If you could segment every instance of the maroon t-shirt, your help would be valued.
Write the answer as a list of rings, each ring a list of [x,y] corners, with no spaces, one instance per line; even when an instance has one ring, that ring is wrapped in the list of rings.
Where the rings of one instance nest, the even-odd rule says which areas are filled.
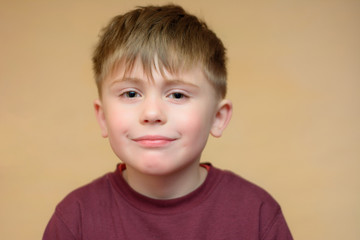
[[[68,240],[72,239],[95,240],[134,240],[163,239],[169,240],[173,239],[184,240],[237,240],[241,239],[246,240],[288,240],[292,239],[291,235],[279,206],[273,198],[263,190],[231,172],[218,169],[209,165],[207,178],[201,186],[186,196],[169,200],[159,200],[146,197],[134,191],[123,178],[119,167],[114,173],[109,173],[91,183],[72,192],[62,201],[58,205],[44,233],[43,240]]]

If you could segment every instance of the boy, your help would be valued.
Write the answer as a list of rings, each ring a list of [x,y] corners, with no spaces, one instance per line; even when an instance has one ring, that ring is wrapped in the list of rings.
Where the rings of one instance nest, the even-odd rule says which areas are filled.
[[[45,231],[43,239],[105,239],[109,240],[122,239],[215,239],[292,239],[279,206],[266,192],[232,173],[220,170],[208,164],[200,164],[200,158],[209,134],[219,138],[231,118],[232,103],[224,98],[226,93],[226,81],[225,50],[223,44],[205,24],[176,5],[168,5],[160,7],[150,6],[136,9],[120,16],[116,16],[104,30],[94,53],[93,60],[99,98],[94,104],[96,115],[103,137],[107,137],[114,152],[123,163],[118,165],[116,170],[69,194],[57,207]]]

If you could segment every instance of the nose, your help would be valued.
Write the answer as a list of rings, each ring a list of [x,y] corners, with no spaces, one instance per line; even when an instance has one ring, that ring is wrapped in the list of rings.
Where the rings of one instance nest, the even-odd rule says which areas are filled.
[[[143,124],[159,124],[161,125],[166,123],[167,119],[165,111],[165,107],[164,103],[161,98],[153,97],[149,97],[144,100],[142,112],[140,118],[140,122]]]

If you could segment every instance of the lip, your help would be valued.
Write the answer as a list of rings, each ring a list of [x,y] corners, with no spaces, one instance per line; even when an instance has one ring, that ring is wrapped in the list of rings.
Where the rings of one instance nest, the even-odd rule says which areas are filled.
[[[153,148],[165,147],[166,146],[170,144],[177,139],[175,138],[167,137],[159,135],[146,135],[141,137],[133,138],[132,140],[140,145],[144,147]]]

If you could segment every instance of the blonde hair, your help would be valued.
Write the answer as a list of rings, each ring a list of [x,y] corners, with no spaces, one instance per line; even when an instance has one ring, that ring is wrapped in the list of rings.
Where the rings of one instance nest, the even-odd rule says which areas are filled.
[[[99,41],[95,49],[93,56],[93,68],[100,98],[101,94],[102,81],[120,62],[125,64],[126,71],[131,71],[136,59],[140,59],[145,72],[151,76],[151,70],[155,65],[155,60],[162,72],[164,68],[171,73],[177,73],[178,71],[188,69],[197,64],[202,67],[205,75],[213,86],[220,97],[224,98],[226,94],[226,84],[227,78],[225,49],[220,39],[208,28],[206,24],[195,16],[187,13],[180,6],[172,5],[167,5],[163,6],[153,6],[139,7],[123,15],[115,16],[105,28],[101,32]]]

